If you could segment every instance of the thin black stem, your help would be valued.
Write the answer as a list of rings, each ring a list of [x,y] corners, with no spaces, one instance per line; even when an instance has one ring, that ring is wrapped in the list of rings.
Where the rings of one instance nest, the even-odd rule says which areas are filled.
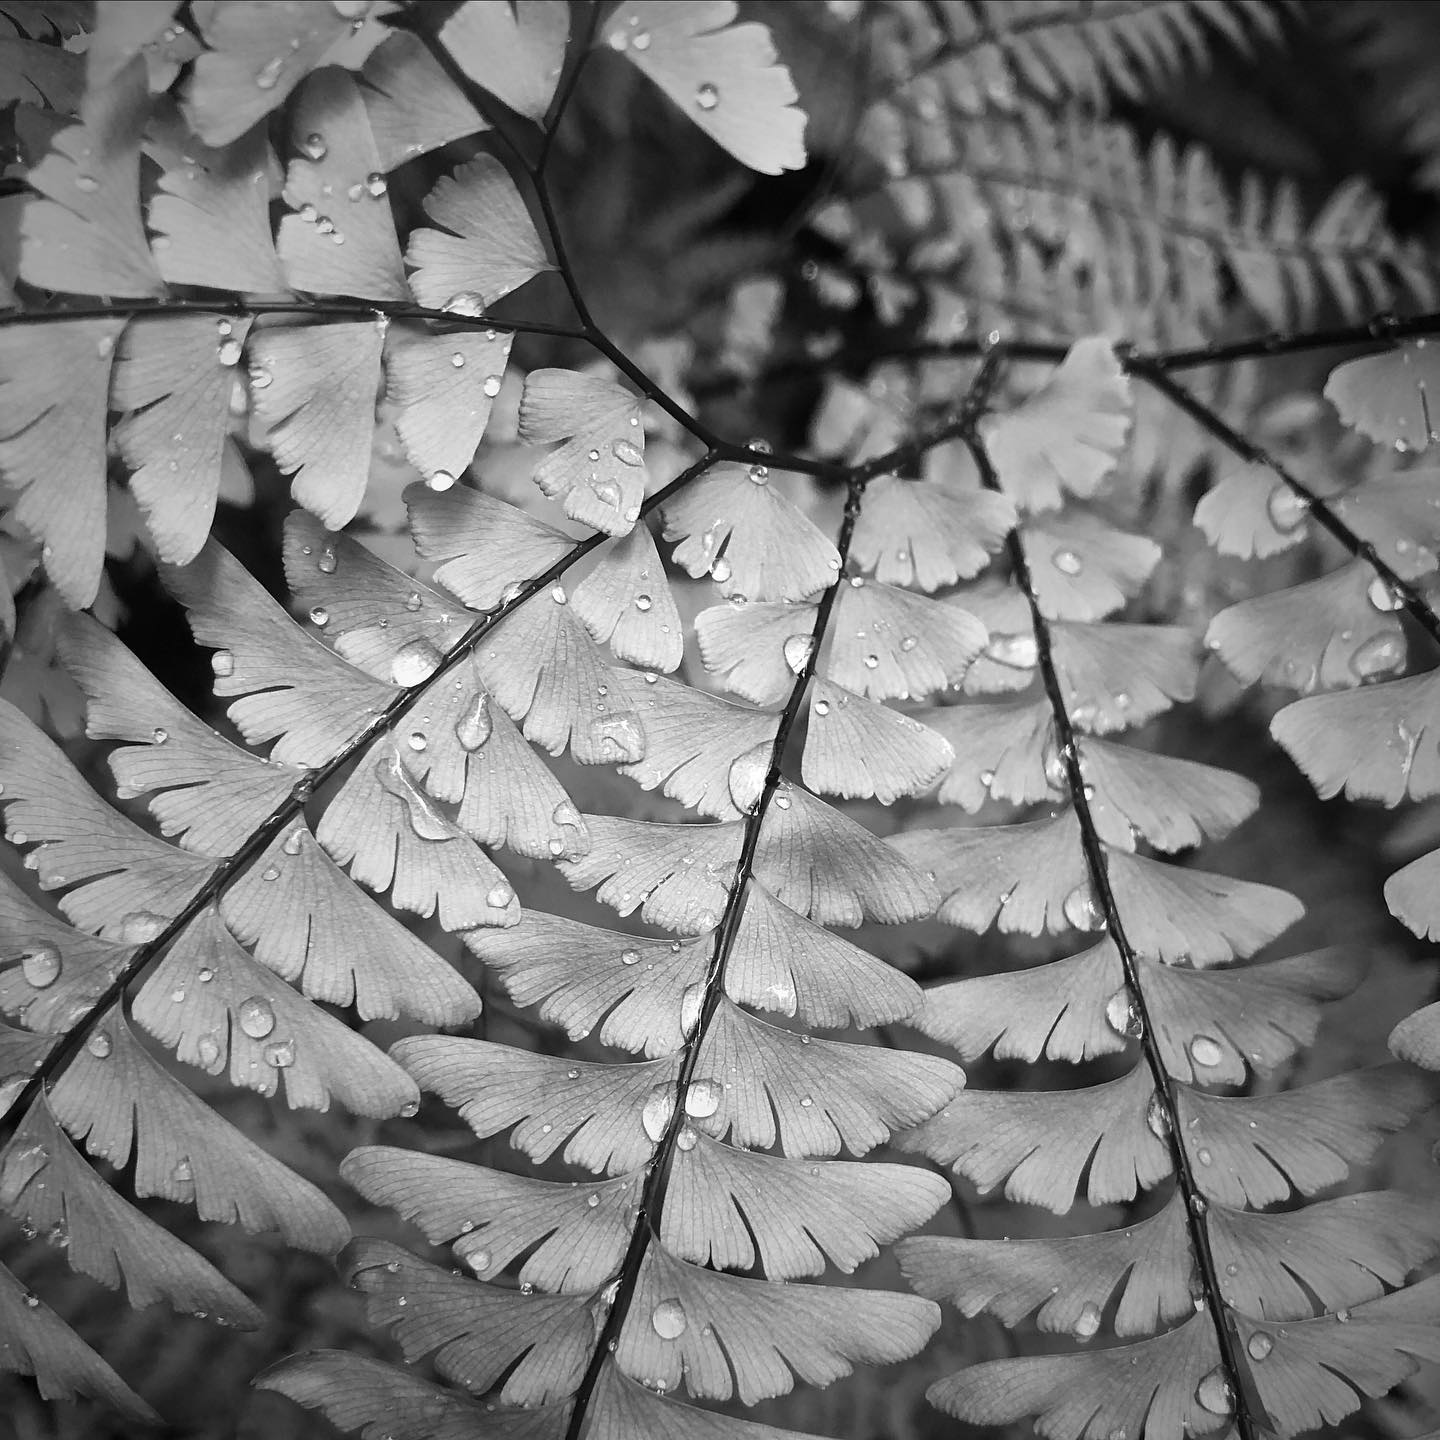
[[[567,73],[563,77],[543,122],[544,136],[534,172],[537,179],[544,175],[559,127],[590,55],[599,19],[599,0],[589,0],[577,54]]]
[[[98,1022],[198,915],[210,905],[269,848],[275,839],[303,814],[305,806],[320,789],[378,737],[389,732],[427,690],[463,661],[499,623],[530,599],[555,583],[570,567],[610,537],[598,531],[577,544],[541,574],[525,582],[514,596],[475,621],[446,654],[432,675],[416,685],[402,689],[368,725],[324,764],[306,772],[235,853],[219,862],[205,882],[157,936],[142,945],[80,1019],[61,1036],[0,1122],[0,1144],[45,1087],[76,1053]],[[709,452],[645,501],[641,508],[642,519],[715,463],[715,452]]]
[[[1152,386],[1246,463],[1266,467],[1304,503],[1316,522],[1354,556],[1368,562],[1387,589],[1436,644],[1440,646],[1440,618],[1420,588],[1398,574],[1369,541],[1357,534],[1332,507],[1264,448],[1236,431],[1214,410],[1158,367],[1132,366],[1132,372]]]
[[[580,1440],[593,1396],[613,1344],[618,1342],[636,1291],[651,1240],[658,1235],[679,1137],[688,1122],[685,1103],[713,1016],[723,1000],[726,969],[742,919],[766,815],[783,780],[782,761],[820,657],[833,609],[843,586],[850,582],[845,570],[868,482],[891,467],[879,460],[850,470],[844,510],[836,542],[839,564],[835,581],[824,591],[816,605],[808,655],[799,670],[780,713],[764,779],[757,800],[746,819],[734,877],[716,931],[705,975],[698,1017],[684,1044],[675,1082],[671,1115],[648,1168],[639,1209],[617,1279],[614,1297],[574,1400],[564,1440]],[[987,357],[960,406],[961,414],[973,417],[983,406],[998,373],[998,356]],[[901,446],[894,455],[913,447]]]
[[[1121,961],[1128,996],[1139,1020],[1141,1052],[1153,1083],[1158,1122],[1167,1139],[1185,1212],[1191,1248],[1200,1274],[1205,1304],[1214,1328],[1220,1358],[1233,1399],[1235,1428],[1241,1440],[1257,1440],[1260,1430],[1273,1427],[1243,1354],[1223,1292],[1206,1219],[1208,1204],[1182,1136],[1178,1083],[1169,1073],[1147,1005],[1139,958],[1128,936],[1110,881],[1105,852],[1092,812],[1077,737],[1056,668],[1050,624],[1041,610],[1019,526],[1007,537],[1007,551],[1014,578],[1027,603],[1037,648],[1037,663],[1052,716],[1058,753],[1065,770],[1067,788],[1078,825],[1090,891]],[[1003,489],[983,443],[973,431],[966,438],[984,486],[999,493]]]

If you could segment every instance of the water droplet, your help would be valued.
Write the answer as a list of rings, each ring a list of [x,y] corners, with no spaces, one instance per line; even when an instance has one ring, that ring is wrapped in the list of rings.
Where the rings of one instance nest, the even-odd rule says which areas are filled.
[[[96,1058],[101,1059],[108,1058],[112,1052],[112,1042],[109,1033],[104,1030],[98,1030],[89,1037],[86,1046],[87,1051]]]
[[[273,1042],[265,1046],[263,1053],[266,1063],[277,1069],[289,1068],[294,1065],[296,1057],[296,1046],[292,1038],[280,1041]]]
[[[635,50],[642,53],[647,52],[653,40],[649,31],[639,30],[634,35],[632,45]]]
[[[490,1268],[492,1258],[489,1251],[482,1249],[468,1251],[464,1257],[467,1266],[477,1275],[482,1274]]]
[[[380,198],[387,193],[388,186],[386,178],[381,172],[372,172],[367,175],[364,183],[366,192],[373,198]]]
[[[638,467],[644,465],[644,458],[643,453],[637,445],[628,439],[623,438],[613,441],[610,448],[613,456],[623,464],[632,467]]]
[[[284,66],[284,57],[276,56],[265,63],[255,76],[255,84],[258,89],[267,91],[273,89],[277,85]]]
[[[424,731],[415,730],[408,733],[406,740],[408,748],[415,752],[423,752],[428,747],[428,738]]]
[[[328,152],[326,143],[321,133],[317,132],[311,132],[303,138],[299,147],[303,155],[312,161],[318,162],[324,159]]]
[[[1249,1339],[1246,1346],[1247,1352],[1251,1358],[1257,1361],[1263,1361],[1272,1353],[1274,1346],[1273,1338],[1265,1331],[1256,1331]]]
[[[95,177],[83,173],[76,176],[74,182],[75,188],[83,193],[95,193],[99,187],[99,183]]]
[[[1398,610],[1404,605],[1404,598],[1399,589],[1390,585],[1383,577],[1377,574],[1371,581],[1367,589],[1367,597],[1373,608],[1382,613],[1390,613]]]
[[[225,648],[214,652],[211,658],[211,666],[213,674],[221,679],[231,676],[234,672],[235,664],[233,653]]]
[[[515,899],[515,891],[507,884],[500,884],[492,888],[486,895],[486,905],[493,909],[507,909]]]
[[[687,986],[682,996],[679,1018],[679,1024],[682,1035],[688,1038],[693,1032],[700,1019],[704,996],[704,986],[697,982]],[[687,1112],[689,1109],[689,1101],[687,1097]]]
[[[330,618],[328,610],[323,607],[318,606],[311,609],[309,613],[309,620],[318,627],[323,627],[328,623]]]
[[[207,1034],[200,1037],[197,1043],[196,1050],[197,1058],[201,1067],[209,1069],[217,1063],[220,1057],[220,1045],[213,1035]]]
[[[767,466],[760,464],[754,464],[749,469],[748,474],[751,481],[758,485],[767,485],[769,480],[769,470]]]
[[[642,1111],[642,1125],[648,1137],[654,1142],[662,1140],[674,1113],[675,1101],[674,1085],[662,1083],[652,1087]]]
[[[477,291],[462,291],[451,296],[441,308],[446,312],[472,318],[481,316],[485,308],[484,297]]]
[[[704,83],[697,88],[695,96],[695,105],[703,111],[713,111],[719,104],[719,92],[715,85],[708,83]]]
[[[1078,1340],[1083,1342],[1091,1339],[1098,1333],[1101,1322],[1101,1309],[1092,1302],[1086,1302],[1076,1320],[1073,1332]]]
[[[155,939],[164,932],[167,922],[165,917],[150,911],[138,910],[126,914],[121,918],[119,930],[122,943],[134,945],[145,944]]]
[[[1064,548],[1055,551],[1052,557],[1052,564],[1057,571],[1068,576],[1077,576],[1082,572],[1084,565],[1083,557],[1072,549]]]
[[[659,1302],[652,1313],[651,1322],[655,1332],[662,1340],[676,1340],[686,1331],[688,1323],[686,1315],[680,1301],[675,1298],[668,1298]]]
[[[222,341],[217,350],[217,359],[222,366],[231,367],[237,365],[243,353],[240,341],[233,339]]]
[[[453,487],[456,482],[456,476],[444,470],[437,470],[426,479],[426,486],[435,493],[444,493]]]
[[[319,217],[316,207],[312,204],[307,202],[301,206],[296,213],[301,220],[306,223],[315,223]]]
[[[1127,987],[1122,987],[1112,994],[1107,1002],[1105,1011],[1107,1022],[1117,1034],[1132,1039],[1139,1038],[1143,1033],[1143,1023],[1137,1007]]]
[[[269,387],[273,382],[273,376],[269,370],[261,366],[251,366],[249,373],[250,386],[252,390],[263,390]]]
[[[483,394],[489,398],[495,398],[499,393],[503,384],[503,376],[496,374],[492,374],[486,377],[482,385]]]
[[[455,737],[463,749],[472,753],[482,747],[493,733],[493,720],[490,710],[489,695],[483,690],[477,690],[469,700],[463,713],[454,726]]]
[[[601,716],[590,722],[591,736],[606,761],[619,764],[635,764],[644,758],[646,748],[643,733],[635,720],[627,715]]]
[[[236,1011],[237,1019],[241,1031],[247,1036],[253,1039],[263,1039],[273,1031],[276,1021],[273,1008],[268,1000],[260,996],[251,996],[241,1002]]]
[[[1232,1413],[1234,1404],[1233,1390],[1221,1367],[1217,1367],[1205,1375],[1200,1381],[1196,1391],[1196,1399],[1202,1408],[1216,1415],[1228,1415]]]
[[[1274,528],[1283,533],[1291,532],[1304,522],[1309,509],[1309,502],[1283,482],[1272,488],[1267,500],[1267,513]]]
[[[197,978],[200,983],[205,984],[212,982],[215,976],[214,970],[207,966],[200,969],[197,973]]]
[[[21,970],[24,981],[34,989],[44,989],[55,983],[62,971],[63,963],[60,951],[53,944],[41,943],[25,951],[21,958]]]
[[[1196,1158],[1199,1164],[1206,1166],[1213,1164],[1213,1154],[1208,1148],[1202,1147],[1196,1153]]]
[[[1038,662],[1038,642],[1033,634],[993,636],[985,648],[984,654],[987,658],[1006,667],[1018,669],[1032,669]]]
[[[906,654],[914,651],[918,644],[918,639],[913,636],[907,636],[902,638],[899,649]]]
[[[784,641],[783,652],[784,660],[792,672],[798,676],[804,672],[814,651],[814,638],[812,634],[793,634]]]
[[[300,854],[304,827],[296,829],[289,834],[282,845],[283,852],[288,855],[293,856]]]
[[[720,1082],[713,1079],[700,1079],[691,1082],[687,1090],[685,1100],[685,1113],[692,1118],[703,1119],[714,1115],[719,1108],[723,1095],[723,1087]]]
[[[640,594],[635,597],[634,603],[635,609],[643,613],[650,611],[653,604],[653,600],[651,596],[647,594]]]
[[[443,656],[428,639],[418,638],[408,642],[396,652],[391,665],[391,679],[394,684],[407,688],[421,684],[430,678],[442,662]]]
[[[829,714],[831,707],[829,701],[819,698],[815,698],[812,708],[815,715],[822,718]]]
[[[1211,1036],[1200,1034],[1193,1037],[1188,1047],[1191,1059],[1194,1064],[1202,1067],[1211,1068],[1218,1066],[1223,1062],[1224,1052],[1220,1044]]]
[[[27,1308],[34,1309],[38,1308],[41,1302],[38,1296],[33,1292],[27,1290],[24,1294],[23,1299],[24,1304]]]
[[[316,567],[320,574],[333,575],[338,567],[338,561],[334,545],[326,545],[322,550],[316,562]]]
[[[280,876],[281,872],[278,867],[272,865],[265,868],[261,875],[262,881],[269,882],[277,881]]]
[[[1105,928],[1106,921],[1102,910],[1095,900],[1087,882],[1082,882],[1067,895],[1063,903],[1063,913],[1066,920],[1072,927],[1085,931],[1096,931]]]
[[[1168,1112],[1159,1094],[1152,1094],[1147,1106],[1146,1117],[1147,1128],[1159,1139],[1166,1140],[1171,1133],[1171,1125]]]
[[[878,656],[874,654],[868,654],[863,658],[863,663],[866,668],[873,670],[877,668],[879,663]]]

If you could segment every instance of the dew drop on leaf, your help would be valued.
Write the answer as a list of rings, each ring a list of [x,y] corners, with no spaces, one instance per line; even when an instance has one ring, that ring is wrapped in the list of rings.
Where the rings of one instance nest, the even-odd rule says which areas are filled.
[[[1221,1046],[1213,1037],[1201,1034],[1192,1038],[1189,1047],[1190,1056],[1193,1063],[1199,1066],[1210,1068],[1220,1065],[1224,1058],[1224,1052]]]
[[[436,470],[426,480],[427,487],[432,491],[438,493],[444,493],[453,487],[456,482],[455,476],[444,470]]]
[[[136,910],[128,913],[122,917],[119,928],[121,942],[127,944],[145,944],[157,938],[165,929],[167,922],[163,916],[144,910]]]
[[[1269,1334],[1263,1331],[1256,1331],[1249,1339],[1246,1346],[1247,1353],[1253,1360],[1263,1361],[1272,1353],[1274,1346],[1273,1340]]]
[[[493,733],[493,719],[491,715],[489,697],[486,691],[477,690],[467,703],[465,711],[455,723],[454,732],[457,741],[464,750],[472,753],[482,747]]]
[[[296,1057],[296,1046],[292,1038],[267,1044],[263,1052],[266,1063],[277,1069],[289,1068],[294,1065]]]
[[[803,673],[814,651],[814,636],[808,633],[799,633],[788,636],[783,645],[783,656],[788,667],[797,676]]]
[[[297,828],[290,833],[282,844],[282,849],[285,854],[292,856],[298,855],[301,849],[303,832],[303,828]]]
[[[55,983],[61,974],[63,963],[60,951],[53,944],[43,943],[26,950],[22,955],[21,964],[22,977],[34,989],[44,989]]]
[[[280,876],[281,872],[277,866],[272,865],[265,868],[261,875],[262,881],[269,882],[277,881]]]
[[[274,1030],[276,1021],[273,1008],[268,1000],[260,996],[251,996],[242,1001],[236,1010],[237,1020],[241,1031],[247,1036],[253,1039],[263,1039]]]
[[[704,83],[697,88],[695,99],[696,106],[703,111],[712,111],[717,108],[720,99],[717,87],[709,83]]]
[[[641,1121],[646,1134],[654,1143],[662,1140],[673,1115],[675,1106],[675,1093],[673,1084],[664,1083],[653,1086],[642,1110]]]
[[[112,1041],[108,1032],[104,1030],[97,1030],[87,1041],[86,1048],[89,1053],[97,1059],[106,1059],[112,1052]]]
[[[653,605],[653,598],[647,594],[640,594],[635,597],[634,604],[635,609],[643,613],[650,611]]]
[[[220,1055],[220,1045],[213,1035],[206,1034],[199,1038],[196,1047],[197,1060],[202,1067],[208,1069],[218,1062]]]
[[[275,88],[279,80],[285,60],[280,56],[276,56],[265,63],[255,74],[255,86],[264,92]]]
[[[492,1258],[489,1251],[482,1249],[469,1251],[464,1257],[467,1265],[477,1275],[482,1274],[490,1268]]]
[[[712,1079],[701,1079],[690,1082],[685,1099],[685,1111],[688,1116],[698,1119],[703,1119],[714,1115],[719,1108],[723,1094],[723,1087],[720,1082]]]
[[[676,1340],[686,1331],[688,1323],[682,1304],[677,1298],[668,1298],[659,1302],[654,1308],[651,1318],[652,1327],[657,1335],[664,1340]]]
[[[1228,1415],[1232,1413],[1234,1402],[1233,1390],[1222,1369],[1217,1367],[1206,1374],[1200,1381],[1196,1391],[1196,1399],[1202,1408],[1216,1415]]]
[[[985,648],[984,654],[987,658],[1008,668],[1023,669],[1033,669],[1038,662],[1038,642],[1033,634],[993,636]]]
[[[171,1179],[178,1183],[187,1183],[193,1181],[193,1167],[188,1157],[182,1157],[175,1165],[171,1172]]]
[[[1063,913],[1066,920],[1072,927],[1085,931],[1096,931],[1105,928],[1105,917],[1093,896],[1088,882],[1082,882],[1067,895],[1063,903]]]
[[[624,966],[628,967],[633,966],[639,963],[641,958],[640,952],[636,949],[632,948],[627,948],[622,951],[620,957],[620,963]]]
[[[249,373],[250,386],[252,390],[262,390],[268,388],[273,382],[273,376],[269,369],[262,366],[252,366]]]
[[[384,175],[379,172],[372,172],[366,176],[365,185],[365,191],[373,198],[379,198],[387,194],[388,184]]]
[[[686,1123],[677,1134],[676,1142],[677,1148],[683,1152],[692,1151],[698,1143],[699,1132]]]
[[[1208,1148],[1202,1147],[1196,1153],[1196,1158],[1199,1164],[1206,1166],[1213,1164],[1213,1154]]]
[[[408,748],[416,752],[423,752],[428,746],[428,738],[424,731],[410,731],[406,738]]]
[[[483,394],[489,398],[493,398],[499,394],[503,383],[503,376],[496,374],[492,374],[486,377],[482,385]]]
[[[590,722],[591,735],[606,761],[619,764],[634,764],[643,759],[645,754],[645,744],[643,735],[636,721],[627,715],[598,717]]]
[[[1367,588],[1367,598],[1374,609],[1382,613],[1390,613],[1399,610],[1404,602],[1402,593],[1387,582],[1385,578],[1377,574],[1370,582]]]
[[[301,143],[300,148],[305,157],[316,162],[323,160],[328,152],[323,136],[318,132],[312,132],[305,136]]]
[[[330,616],[328,610],[323,607],[318,606],[311,609],[309,613],[309,618],[311,622],[318,627],[324,627],[329,621]]]
[[[1074,1333],[1077,1339],[1083,1342],[1091,1339],[1098,1333],[1101,1322],[1101,1310],[1092,1302],[1086,1302],[1076,1319]]]
[[[1308,502],[1283,482],[1272,488],[1267,500],[1267,513],[1271,523],[1277,531],[1285,533],[1293,531],[1305,520],[1309,507]]]
[[[211,658],[211,666],[213,674],[221,679],[231,676],[234,671],[234,656],[230,650],[222,649],[214,652]]]
[[[231,367],[237,365],[242,356],[243,350],[240,342],[232,338],[222,341],[217,349],[217,359],[222,366]]]
[[[1052,563],[1055,569],[1066,576],[1077,576],[1082,572],[1084,564],[1083,559],[1075,550],[1063,548],[1055,551],[1052,557]]]
[[[715,582],[719,584],[724,584],[730,579],[733,572],[730,562],[724,556],[720,556],[713,563],[711,567],[711,574]]]
[[[630,440],[622,438],[613,441],[610,448],[613,456],[623,464],[632,467],[638,467],[644,464],[643,452]]]
[[[1111,995],[1107,1001],[1105,1013],[1107,1022],[1115,1033],[1128,1038],[1139,1038],[1143,1032],[1143,1022],[1128,988],[1122,987]]]
[[[486,905],[494,909],[505,909],[515,900],[515,891],[508,885],[502,884],[492,888],[486,895]]]
[[[474,291],[462,291],[450,296],[441,308],[446,312],[472,318],[481,316],[486,308],[483,295]]]
[[[1171,1133],[1171,1125],[1168,1112],[1159,1094],[1152,1094],[1146,1110],[1146,1124],[1151,1133],[1161,1140],[1167,1139]]]
[[[697,982],[686,987],[681,1000],[679,1023],[682,1035],[688,1038],[693,1032],[699,1021],[704,997],[704,986]],[[687,1111],[689,1106],[689,1101],[687,1097]]]
[[[418,685],[429,679],[440,665],[443,657],[433,644],[422,637],[408,642],[396,652],[391,665],[391,679],[394,684],[408,688]]]
[[[316,564],[317,570],[322,574],[331,575],[336,572],[338,564],[336,553],[333,545],[327,545],[321,552]]]

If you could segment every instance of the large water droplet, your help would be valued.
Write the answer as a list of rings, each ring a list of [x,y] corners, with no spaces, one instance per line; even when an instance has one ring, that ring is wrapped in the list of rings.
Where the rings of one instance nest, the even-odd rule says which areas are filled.
[[[1171,1133],[1171,1126],[1168,1112],[1159,1094],[1152,1094],[1146,1110],[1146,1126],[1158,1139],[1165,1140]]]
[[[263,1039],[274,1030],[276,1021],[273,1007],[268,1000],[260,996],[251,996],[241,1002],[236,1011],[237,1021],[242,1032],[252,1039]]]
[[[695,104],[700,110],[708,112],[717,108],[720,99],[717,87],[710,83],[703,83],[697,89],[695,95]]]
[[[484,313],[485,305],[484,297],[477,291],[461,291],[451,296],[442,307],[445,312],[472,318],[479,317]]]
[[[591,735],[605,761],[618,764],[635,764],[644,758],[646,748],[643,732],[635,719],[627,715],[600,716],[590,722]]]
[[[220,1057],[220,1046],[215,1036],[206,1033],[197,1041],[196,1050],[197,1058],[201,1067],[209,1069],[217,1063]]]
[[[1052,564],[1057,571],[1068,576],[1077,576],[1082,572],[1084,565],[1083,557],[1073,549],[1063,548],[1055,551],[1052,557]]]
[[[1271,1336],[1263,1331],[1256,1331],[1247,1342],[1246,1349],[1249,1356],[1256,1361],[1263,1361],[1271,1354],[1274,1348],[1274,1342]]]
[[[1369,682],[1382,678],[1400,668],[1405,661],[1405,642],[1399,634],[1383,634],[1373,636],[1356,649],[1350,660],[1350,667],[1355,676],[1363,682]]]
[[[367,175],[364,183],[367,194],[374,198],[379,198],[385,195],[388,189],[388,184],[385,176],[379,172],[372,172]]]
[[[728,559],[724,556],[720,556],[713,563],[711,567],[711,574],[716,584],[724,584],[732,577],[732,567]]]
[[[454,725],[454,733],[458,742],[464,750],[472,753],[482,747],[493,733],[493,718],[491,714],[489,696],[484,690],[477,690],[470,698],[463,713]]]
[[[323,136],[318,132],[311,132],[302,139],[299,147],[303,155],[312,161],[318,162],[324,159],[328,151]]]
[[[86,1046],[87,1051],[96,1058],[101,1059],[108,1058],[112,1052],[112,1041],[108,1031],[98,1030],[89,1037]]]
[[[298,855],[301,849],[304,833],[303,826],[292,831],[286,838],[282,845],[282,849],[285,854],[292,856]]]
[[[698,1119],[703,1119],[714,1115],[719,1108],[723,1095],[723,1087],[720,1082],[713,1079],[704,1078],[691,1082],[687,1089],[685,1100],[685,1111],[688,1116]]]
[[[1391,613],[1399,610],[1404,603],[1404,598],[1398,588],[1394,587],[1381,576],[1377,574],[1370,582],[1367,588],[1367,597],[1372,607],[1382,613]]]
[[[411,829],[418,839],[439,841],[451,838],[454,832],[448,821],[433,808],[428,799],[419,789],[401,762],[398,754],[382,757],[376,761],[374,772],[383,790],[401,801],[405,807]]]
[[[443,656],[428,639],[417,638],[406,643],[396,652],[391,665],[391,679],[394,684],[408,688],[421,684],[432,676],[442,662]]]
[[[644,465],[644,456],[640,448],[630,440],[624,438],[613,441],[610,448],[613,456],[623,464],[632,467],[638,467]]]
[[[1232,1388],[1222,1369],[1218,1366],[1205,1375],[1200,1381],[1196,1391],[1196,1399],[1201,1407],[1212,1414],[1222,1416],[1231,1414],[1234,1406],[1234,1396]]]
[[[62,971],[63,963],[61,954],[58,948],[48,943],[40,943],[25,951],[21,959],[22,977],[34,989],[44,989],[55,983]]]
[[[493,887],[487,894],[486,903],[489,908],[501,910],[507,909],[515,899],[515,891],[507,884],[500,884]]]
[[[316,562],[316,567],[319,572],[326,575],[333,575],[338,567],[338,561],[334,545],[326,545],[322,550]]]
[[[213,674],[217,677],[224,678],[231,676],[234,672],[235,664],[233,653],[225,648],[214,652],[211,658],[211,666]]]
[[[686,1331],[688,1323],[682,1304],[677,1298],[668,1298],[659,1302],[652,1313],[651,1322],[655,1332],[662,1340],[676,1340]]]
[[[675,1103],[675,1090],[672,1084],[661,1083],[652,1087],[642,1110],[642,1125],[648,1137],[654,1142],[661,1142],[674,1113]]]
[[[1212,1068],[1220,1065],[1224,1058],[1224,1052],[1220,1044],[1210,1035],[1199,1034],[1193,1037],[1189,1045],[1189,1054],[1194,1064],[1201,1067]]]
[[[328,610],[320,605],[309,610],[309,620],[318,627],[323,627],[328,624],[330,618]]]
[[[503,384],[503,377],[498,374],[491,374],[485,378],[482,384],[483,394],[488,398],[495,398],[499,394]]]
[[[700,1018],[704,997],[704,986],[697,982],[686,987],[683,993],[680,1007],[679,1022],[682,1035],[688,1038],[693,1032]]]
[[[1104,928],[1106,923],[1103,911],[1097,903],[1087,882],[1082,882],[1067,895],[1063,903],[1063,913],[1067,922],[1075,928],[1084,931],[1096,931]]]
[[[449,472],[442,470],[437,470],[430,474],[426,481],[427,487],[435,493],[444,493],[453,487],[456,482],[455,476]]]
[[[1123,987],[1111,995],[1107,1002],[1105,1011],[1107,1022],[1116,1033],[1128,1038],[1139,1038],[1143,1032],[1143,1023],[1133,998],[1127,987]]]
[[[241,343],[235,339],[228,339],[221,342],[217,348],[217,359],[222,366],[231,367],[237,365],[241,358],[243,351]]]
[[[786,638],[783,648],[783,657],[790,670],[797,676],[804,672],[814,651],[815,641],[812,633],[796,633]]]
[[[123,916],[120,923],[119,932],[121,942],[125,944],[138,945],[145,944],[157,938],[165,930],[167,923],[166,918],[151,911],[137,910],[128,913]]]
[[[1274,528],[1283,533],[1288,533],[1296,529],[1305,520],[1309,507],[1308,502],[1283,482],[1272,488],[1267,500],[1267,513]]]
[[[987,658],[1006,667],[1018,669],[1032,669],[1038,662],[1038,642],[1033,634],[994,635],[986,646],[984,653]]]
[[[1087,1302],[1082,1308],[1075,1322],[1074,1333],[1077,1339],[1083,1342],[1091,1339],[1098,1333],[1101,1322],[1101,1309],[1092,1302]]]

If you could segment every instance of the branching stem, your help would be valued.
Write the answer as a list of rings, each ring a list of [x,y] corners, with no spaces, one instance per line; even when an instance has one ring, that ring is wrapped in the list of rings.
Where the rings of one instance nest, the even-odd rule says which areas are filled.
[[[1038,598],[1019,525],[1007,537],[1007,551],[1014,578],[1028,605],[1037,649],[1037,664],[1052,715],[1058,754],[1065,770],[1065,783],[1078,824],[1091,895],[1104,919],[1105,929],[1119,956],[1129,998],[1139,1020],[1141,1052],[1154,1086],[1154,1101],[1170,1152],[1185,1213],[1190,1242],[1234,1408],[1234,1422],[1240,1440],[1257,1440],[1262,1429],[1273,1428],[1245,1358],[1223,1292],[1206,1219],[1208,1204],[1182,1135],[1178,1082],[1169,1074],[1147,1006],[1138,957],[1129,938],[1109,878],[1104,848],[1091,810],[1076,731],[1063,693],[1054,658],[1052,633]],[[1000,492],[1002,488],[985,446],[973,428],[965,437],[985,488]]]

